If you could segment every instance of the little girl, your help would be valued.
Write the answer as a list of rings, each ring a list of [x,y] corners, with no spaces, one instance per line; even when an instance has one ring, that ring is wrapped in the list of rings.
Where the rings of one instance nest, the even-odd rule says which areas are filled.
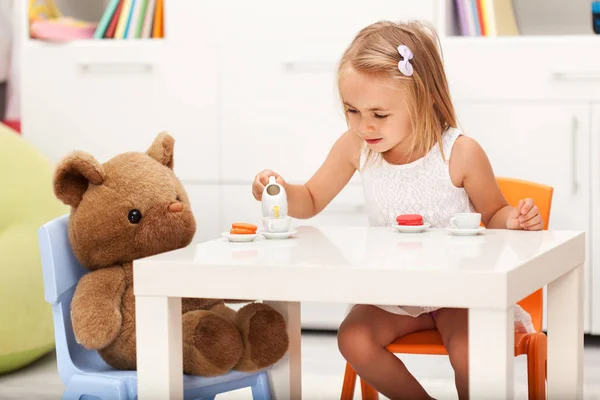
[[[378,22],[361,30],[342,56],[338,71],[338,85],[349,128],[335,143],[323,164],[305,185],[286,184],[283,178],[271,170],[264,170],[256,176],[252,189],[254,197],[260,201],[264,186],[272,174],[287,190],[289,215],[296,218],[310,218],[322,211],[358,170],[362,178],[370,225],[391,226],[399,214],[419,214],[434,227],[446,227],[454,214],[464,212],[479,212],[486,227],[496,229],[541,230],[543,222],[532,199],[522,199],[515,209],[508,205],[499,188],[487,156],[479,144],[459,131],[438,46],[439,42],[435,31],[418,22],[400,23]],[[390,399],[429,399],[428,394],[397,357],[386,350],[386,346],[397,338],[416,331],[435,328],[439,331],[451,362],[460,399],[468,399],[468,309],[434,308],[358,305],[353,307],[339,328],[338,343],[341,353],[361,378]]]

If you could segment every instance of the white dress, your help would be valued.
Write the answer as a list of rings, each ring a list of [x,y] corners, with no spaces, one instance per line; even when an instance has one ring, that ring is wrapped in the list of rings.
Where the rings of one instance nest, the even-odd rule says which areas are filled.
[[[369,222],[373,226],[390,226],[395,223],[396,216],[403,214],[419,214],[423,216],[423,220],[435,228],[446,228],[452,216],[457,213],[474,212],[474,208],[464,188],[457,188],[451,181],[448,162],[454,143],[463,132],[450,127],[442,136],[443,156],[437,144],[423,157],[410,163],[401,165],[392,165],[381,159],[366,164],[367,154],[366,149],[361,153],[360,170]],[[397,306],[393,305],[375,305],[378,307],[394,314],[416,316],[439,309],[434,307]],[[529,326],[527,322],[528,313],[526,317],[519,317],[523,324]],[[516,308],[515,315],[522,315],[522,309]]]

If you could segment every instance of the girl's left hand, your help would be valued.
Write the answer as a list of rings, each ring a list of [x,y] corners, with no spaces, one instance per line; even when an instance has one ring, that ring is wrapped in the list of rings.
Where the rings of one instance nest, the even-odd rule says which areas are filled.
[[[516,230],[520,229],[527,230],[542,230],[543,226],[543,221],[539,213],[538,207],[534,203],[532,199],[529,198],[519,201],[518,205],[509,214],[506,224],[507,229],[511,229]]]

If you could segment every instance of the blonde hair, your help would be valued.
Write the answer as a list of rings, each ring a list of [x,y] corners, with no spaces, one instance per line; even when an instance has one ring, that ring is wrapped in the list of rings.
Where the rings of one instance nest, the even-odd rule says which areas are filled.
[[[437,143],[442,151],[441,135],[448,128],[457,126],[455,112],[452,102],[443,65],[439,40],[434,28],[425,23],[416,21],[394,23],[389,21],[379,21],[364,28],[359,32],[345,51],[340,61],[338,71],[338,91],[340,80],[348,68],[364,73],[388,77],[397,81],[407,89],[409,110],[411,117],[414,136],[411,152],[416,150],[424,155]],[[414,53],[410,62],[413,67],[413,76],[405,76],[398,70],[398,63],[401,59],[398,49],[398,45],[405,45]],[[367,161],[373,157],[373,152],[369,151]]]

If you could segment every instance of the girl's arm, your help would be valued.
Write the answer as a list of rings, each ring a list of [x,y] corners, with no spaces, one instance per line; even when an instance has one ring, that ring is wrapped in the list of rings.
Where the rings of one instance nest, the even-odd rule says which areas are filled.
[[[464,187],[474,207],[482,216],[482,222],[487,228],[496,229],[506,229],[509,217],[514,212],[514,208],[509,206],[498,185],[488,158],[481,146],[474,140],[466,136],[460,136],[455,142],[450,159],[450,168],[452,181],[455,185]]]
[[[345,186],[358,168],[360,146],[363,141],[355,134],[348,131],[336,141],[323,164],[306,184],[287,184],[282,177],[270,170],[263,171],[257,177],[253,189],[255,198],[260,199],[264,186],[268,181],[268,176],[273,175],[277,177],[277,182],[283,185],[286,191],[288,200],[288,214],[292,217],[300,219],[310,218],[320,213]]]

